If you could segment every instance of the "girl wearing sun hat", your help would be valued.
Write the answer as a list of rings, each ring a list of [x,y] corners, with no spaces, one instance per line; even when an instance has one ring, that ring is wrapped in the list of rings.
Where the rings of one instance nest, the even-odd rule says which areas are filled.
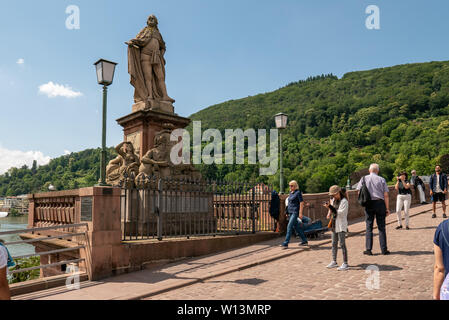
[[[339,186],[335,185],[329,188],[329,195],[331,199],[330,203],[326,202],[324,206],[329,209],[327,217],[329,219],[334,219],[331,224],[332,234],[332,262],[326,268],[333,268],[338,267],[337,260],[338,243],[339,241],[343,256],[343,264],[337,269],[341,271],[349,269],[348,262],[348,256],[345,241],[348,223],[347,219],[349,204],[345,193]]]

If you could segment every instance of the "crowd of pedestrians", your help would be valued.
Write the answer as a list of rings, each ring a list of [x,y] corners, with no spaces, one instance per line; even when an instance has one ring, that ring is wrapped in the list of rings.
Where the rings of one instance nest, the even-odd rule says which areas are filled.
[[[390,213],[389,190],[386,180],[378,174],[380,169],[378,164],[371,164],[369,168],[369,174],[361,178],[356,188],[359,192],[359,202],[364,206],[366,230],[365,235],[365,255],[373,255],[373,233],[374,221],[376,221],[379,234],[379,242],[381,255],[390,255],[387,244],[386,219]],[[340,271],[349,270],[348,257],[348,249],[346,245],[346,240],[348,229],[348,219],[349,203],[345,190],[334,184],[329,190],[330,201],[323,203],[327,210],[327,218],[330,222],[328,226],[332,234],[332,243],[331,262],[326,266],[330,269],[335,268]],[[425,195],[426,186],[424,182],[417,174],[416,170],[412,170],[410,181],[407,172],[402,171],[398,174],[394,188],[397,192],[396,202],[397,230],[404,228],[401,221],[405,220],[405,229],[410,230],[410,209],[412,201],[412,187],[420,204],[428,204]],[[433,298],[449,300],[449,220],[444,220],[438,227],[435,234],[434,243],[435,264],[434,273],[434,287]],[[310,223],[310,219],[304,216],[304,199],[296,181],[290,181],[290,193],[286,201],[286,212],[288,219],[287,232],[285,240],[281,246],[287,248],[294,231],[301,239],[300,245],[308,245],[307,239],[304,233],[304,224]],[[447,218],[445,201],[448,188],[448,179],[437,164],[434,174],[430,177],[429,188],[433,211],[432,218],[436,218],[436,204],[441,201],[443,213],[443,218]],[[337,256],[339,245],[342,253],[343,263],[339,266]],[[360,193],[368,193],[367,199],[361,202]],[[404,211],[404,219],[401,215]]]

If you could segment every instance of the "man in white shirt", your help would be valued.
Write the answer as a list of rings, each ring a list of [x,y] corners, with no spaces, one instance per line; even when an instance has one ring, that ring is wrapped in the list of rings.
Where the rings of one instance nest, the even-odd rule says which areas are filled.
[[[364,182],[371,196],[371,199],[365,208],[366,224],[366,251],[364,251],[364,255],[372,255],[373,239],[373,227],[374,219],[376,219],[379,233],[379,239],[381,250],[383,255],[387,255],[391,253],[387,248],[386,225],[386,217],[390,214],[389,207],[389,189],[385,179],[379,176],[379,165],[374,163],[370,165],[369,170],[370,174],[361,179],[357,187],[360,192]]]
[[[6,249],[4,246],[0,245],[0,300],[10,300],[10,293],[9,286],[7,278],[7,270],[8,254]]]

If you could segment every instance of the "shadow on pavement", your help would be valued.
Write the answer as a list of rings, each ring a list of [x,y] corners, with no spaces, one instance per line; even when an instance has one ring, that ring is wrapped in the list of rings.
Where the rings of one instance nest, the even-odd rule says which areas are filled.
[[[390,253],[393,255],[397,254],[400,255],[412,256],[425,255],[431,255],[435,254],[431,251],[395,251]]]
[[[403,268],[397,266],[391,265],[384,265],[378,264],[372,263],[374,264],[360,264],[356,266],[351,266],[350,264],[350,269],[355,270],[365,270],[369,267],[372,266],[376,266],[378,267],[380,271],[396,271],[403,270]]]
[[[269,280],[265,280],[256,278],[251,278],[249,279],[240,279],[233,281],[215,281],[209,280],[206,282],[211,283],[229,283],[244,284],[256,286],[266,282]]]
[[[420,230],[435,229],[436,231],[437,226],[429,226],[425,227],[420,227],[416,228],[414,227],[410,227],[410,230]]]

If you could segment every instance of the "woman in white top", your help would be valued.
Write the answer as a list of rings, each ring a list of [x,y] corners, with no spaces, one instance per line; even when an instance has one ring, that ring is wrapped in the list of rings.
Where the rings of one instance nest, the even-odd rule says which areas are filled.
[[[331,197],[331,203],[326,202],[324,206],[329,209],[327,217],[329,219],[333,218],[331,222],[332,234],[332,262],[326,268],[333,268],[338,267],[337,260],[338,243],[339,241],[343,256],[343,264],[337,269],[341,271],[349,269],[348,262],[348,256],[345,241],[348,224],[347,219],[349,204],[345,194],[339,186],[335,185],[330,188],[329,193]]]
[[[10,300],[10,293],[9,286],[7,278],[8,253],[5,247],[1,245],[0,246],[0,300]],[[0,241],[3,243],[2,239]]]

